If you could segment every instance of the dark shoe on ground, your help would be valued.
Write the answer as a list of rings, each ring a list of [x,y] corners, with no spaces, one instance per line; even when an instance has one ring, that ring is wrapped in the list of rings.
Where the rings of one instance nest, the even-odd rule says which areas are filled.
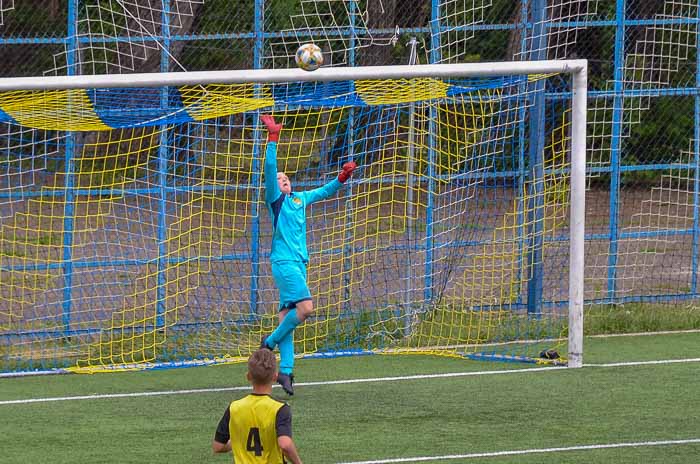
[[[279,373],[277,381],[282,387],[285,392],[290,396],[294,395],[294,390],[293,386],[294,380],[294,374],[289,374]]]
[[[262,337],[260,345],[260,348],[265,348],[271,350],[269,351],[273,351],[273,349],[268,346],[266,342],[269,337],[269,335],[266,335]]]

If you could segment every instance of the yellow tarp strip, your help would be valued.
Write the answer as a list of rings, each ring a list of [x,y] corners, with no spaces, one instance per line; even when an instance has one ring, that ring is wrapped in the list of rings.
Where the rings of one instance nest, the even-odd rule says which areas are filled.
[[[32,91],[0,92],[0,108],[22,125],[28,127],[50,130],[67,131],[82,131],[105,130],[111,129],[98,116],[95,112],[92,103],[85,90],[81,89],[73,89],[69,90],[56,90],[40,92]]]

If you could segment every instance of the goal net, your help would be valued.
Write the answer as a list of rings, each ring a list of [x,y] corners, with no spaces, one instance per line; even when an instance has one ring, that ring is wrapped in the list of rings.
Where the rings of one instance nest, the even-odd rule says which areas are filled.
[[[272,226],[266,207],[262,169],[266,134],[258,116],[269,113],[284,124],[278,149],[278,168],[291,178],[294,191],[313,189],[333,179],[344,162],[353,159],[360,167],[338,194],[307,209],[308,281],[316,312],[294,332],[298,356],[327,356],[363,353],[413,353],[544,362],[543,351],[557,351],[556,361],[579,367],[583,270],[583,207],[585,135],[585,61],[339,68],[306,73],[295,70],[0,79],[0,373],[58,370],[94,371],[244,360],[277,324],[278,293],[272,282],[269,260]],[[544,93],[554,87],[569,96],[545,104]]]

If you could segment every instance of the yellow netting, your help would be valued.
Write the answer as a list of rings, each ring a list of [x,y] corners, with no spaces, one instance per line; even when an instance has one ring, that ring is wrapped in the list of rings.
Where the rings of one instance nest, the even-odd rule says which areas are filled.
[[[268,257],[272,227],[264,200],[262,169],[265,133],[256,129],[257,111],[278,103],[274,116],[284,124],[278,149],[278,168],[291,178],[295,189],[307,191],[335,178],[343,161],[353,158],[360,166],[352,182],[334,197],[312,206],[308,211],[309,285],[317,312],[295,331],[297,354],[306,355],[322,351],[373,350],[384,353],[414,352],[450,355],[483,352],[531,356],[542,347],[551,347],[566,329],[561,315],[549,307],[535,318],[525,312],[527,286],[534,263],[533,243],[540,243],[542,261],[565,263],[567,242],[557,239],[568,222],[569,117],[565,108],[548,118],[541,179],[527,178],[526,106],[531,105],[530,82],[547,76],[531,77],[503,88],[487,87],[469,91],[435,79],[355,82],[355,94],[331,96],[342,104],[324,106],[322,94],[280,105],[271,86],[195,86],[178,88],[179,109],[162,117],[164,125],[111,129],[102,121],[116,114],[94,109],[85,91],[0,93],[0,107],[17,122],[38,131],[72,129],[73,159],[65,165],[65,140],[53,141],[37,157],[44,159],[43,173],[56,166],[50,176],[28,183],[21,200],[10,204],[0,226],[2,269],[0,273],[0,330],[40,333],[36,338],[22,338],[7,355],[20,359],[65,359],[80,372],[149,367],[155,362],[189,360],[242,361],[277,324],[277,292],[272,282]],[[561,266],[542,291],[555,301],[565,271]]]

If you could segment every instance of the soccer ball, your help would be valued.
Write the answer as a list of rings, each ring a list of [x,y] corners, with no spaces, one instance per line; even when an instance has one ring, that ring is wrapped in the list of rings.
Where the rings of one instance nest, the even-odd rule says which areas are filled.
[[[312,43],[308,43],[300,46],[297,51],[295,57],[296,64],[302,69],[308,71],[313,71],[317,69],[322,65],[324,60],[321,49],[316,45]]]

